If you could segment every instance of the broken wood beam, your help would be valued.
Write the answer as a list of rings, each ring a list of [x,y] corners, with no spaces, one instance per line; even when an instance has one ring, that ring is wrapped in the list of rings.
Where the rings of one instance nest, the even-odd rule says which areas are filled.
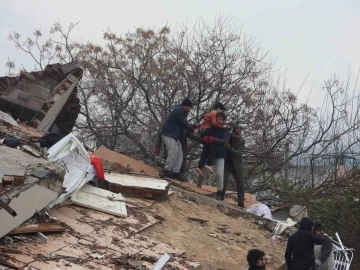
[[[30,224],[22,225],[8,233],[8,235],[25,234],[31,233],[46,232],[64,232],[65,230],[65,228],[59,224],[57,223],[41,223],[39,224]]]
[[[9,205],[2,200],[0,198],[0,207],[1,207],[5,210],[11,215],[14,217],[18,216],[17,215],[16,211],[12,209]]]

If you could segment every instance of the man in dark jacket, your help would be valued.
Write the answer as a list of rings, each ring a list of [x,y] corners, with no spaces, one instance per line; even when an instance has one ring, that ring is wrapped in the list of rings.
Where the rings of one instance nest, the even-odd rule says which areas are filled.
[[[244,207],[244,177],[243,160],[242,156],[245,145],[245,140],[241,136],[241,132],[242,130],[240,126],[235,126],[232,130],[229,143],[225,143],[225,148],[227,149],[227,153],[225,161],[224,176],[224,186],[222,198],[224,199],[227,186],[231,173],[233,176],[237,187],[238,199],[238,206]]]
[[[262,270],[266,269],[267,258],[266,257],[264,252],[260,250],[256,249],[252,249],[248,252],[247,256],[247,260],[249,265],[249,270]]]
[[[199,135],[193,133],[186,130],[183,130],[179,140],[181,144],[183,153],[183,159],[179,175],[174,175],[175,178],[183,182],[187,182],[187,179],[185,174],[186,170],[186,160],[188,151],[187,146],[187,140],[188,138],[195,141],[200,143],[201,139]],[[161,132],[159,132],[156,136],[155,146],[154,153],[155,155],[159,155],[161,150],[161,146],[163,143]],[[167,155],[168,155],[166,147],[164,147],[163,152],[163,158],[167,160]],[[192,125],[195,130],[196,126],[197,125]]]
[[[192,103],[189,98],[185,98],[181,104],[177,106],[168,116],[163,125],[161,132],[162,139],[166,146],[168,153],[165,168],[163,175],[167,177],[172,177],[175,175],[179,175],[181,167],[183,160],[183,153],[180,138],[184,129],[191,132],[195,129],[187,122],[187,115],[190,111],[192,107]]]
[[[285,254],[285,258],[288,270],[316,270],[315,262],[314,249],[314,244],[320,245],[324,241],[323,237],[313,234],[312,229],[314,224],[313,221],[306,217],[304,217],[300,222],[300,229],[295,233],[289,237]]]

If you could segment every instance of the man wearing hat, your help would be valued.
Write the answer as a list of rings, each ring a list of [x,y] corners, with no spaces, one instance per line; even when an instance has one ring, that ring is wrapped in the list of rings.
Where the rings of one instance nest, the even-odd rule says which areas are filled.
[[[190,132],[194,132],[194,128],[187,121],[187,116],[193,106],[192,102],[189,98],[185,98],[180,105],[177,105],[173,111],[169,114],[164,123],[161,130],[161,135],[162,139],[165,144],[168,153],[164,171],[163,172],[163,177],[173,177],[178,178],[183,160],[183,153],[182,146],[180,140],[179,140],[182,134],[184,129]]]

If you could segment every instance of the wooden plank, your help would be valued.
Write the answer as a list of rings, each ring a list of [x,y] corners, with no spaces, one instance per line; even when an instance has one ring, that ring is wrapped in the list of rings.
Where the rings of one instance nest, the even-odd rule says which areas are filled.
[[[127,217],[127,212],[125,202],[120,201],[116,201],[110,200],[107,198],[92,194],[81,191],[79,191],[74,196],[73,195],[71,200],[74,204],[106,213],[121,217]]]
[[[31,233],[42,232],[64,232],[65,230],[65,228],[59,224],[57,223],[41,223],[39,224],[34,224],[22,225],[10,232],[8,235],[25,234]]]
[[[153,179],[153,178],[128,175],[113,173],[105,173],[105,178],[108,183],[109,189],[111,192],[118,193],[129,196],[133,197],[137,197],[154,200],[165,200],[167,197],[170,185],[167,181],[159,179]]]
[[[112,163],[116,163],[126,168],[128,168],[135,172],[148,174],[149,175],[157,177],[159,176],[159,171],[152,167],[148,165],[141,163],[141,162],[122,154],[112,151],[108,149],[104,146],[100,146],[95,152],[94,154],[98,156],[102,159],[108,161],[109,161],[111,167]]]

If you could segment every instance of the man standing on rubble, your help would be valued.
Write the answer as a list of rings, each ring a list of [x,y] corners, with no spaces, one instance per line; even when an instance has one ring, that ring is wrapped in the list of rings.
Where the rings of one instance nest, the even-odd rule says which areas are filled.
[[[313,221],[306,217],[304,217],[300,222],[300,227],[298,231],[289,237],[285,254],[285,258],[288,270],[315,270],[316,268],[314,252],[314,244],[319,245],[323,244],[324,238],[314,234],[312,231],[314,225]]]
[[[190,132],[194,132],[194,128],[187,122],[187,116],[193,106],[192,102],[189,98],[185,98],[180,105],[177,105],[175,109],[170,113],[165,121],[161,130],[161,136],[166,146],[168,153],[164,171],[163,172],[163,177],[172,177],[179,178],[180,171],[183,161],[183,155],[182,146],[180,140],[179,140],[182,134],[184,129]]]
[[[183,153],[183,159],[180,171],[179,177],[175,179],[182,181],[183,182],[187,182],[187,179],[185,173],[187,169],[186,166],[186,159],[188,151],[187,144],[187,140],[188,138],[192,140],[200,143],[202,141],[201,140],[200,136],[192,132],[186,131],[188,130],[183,130],[179,140],[181,144]],[[159,132],[156,136],[156,138],[155,147],[153,152],[155,155],[159,155],[161,150],[161,146],[163,142],[161,132]],[[163,152],[163,158],[167,160],[167,155],[168,155],[166,147],[164,147]],[[197,125],[192,125],[195,130],[196,126]],[[177,177],[177,175],[174,176]]]
[[[245,140],[241,137],[242,128],[239,126],[235,126],[232,130],[229,142],[224,145],[227,150],[227,155],[225,159],[224,176],[224,186],[223,190],[222,199],[224,199],[227,186],[228,182],[229,182],[230,174],[232,174],[235,181],[237,187],[238,199],[238,206],[244,208],[244,178],[243,159],[242,154],[243,156],[243,152],[245,145]]]

